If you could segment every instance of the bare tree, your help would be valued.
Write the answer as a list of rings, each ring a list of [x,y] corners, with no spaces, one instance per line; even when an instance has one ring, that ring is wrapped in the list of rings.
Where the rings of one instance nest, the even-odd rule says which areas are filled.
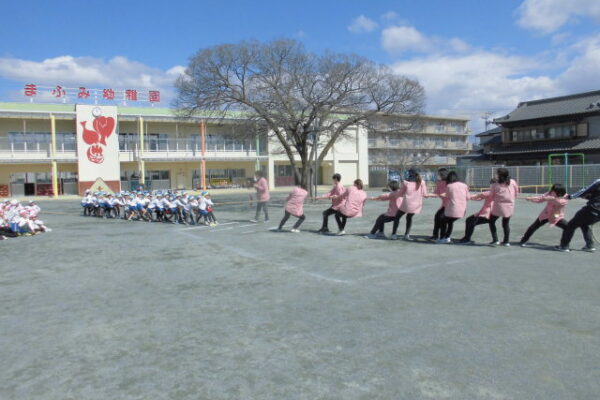
[[[396,75],[388,68],[374,63],[359,56],[329,53],[318,55],[307,52],[300,42],[292,40],[280,40],[264,43],[253,41],[219,45],[203,49],[191,58],[185,73],[176,82],[177,96],[174,106],[184,115],[190,115],[200,110],[223,116],[232,111],[242,112],[245,119],[256,121],[278,139],[293,168],[296,184],[307,184],[310,172],[315,161],[319,165],[335,143],[349,127],[364,124],[377,114],[419,114],[423,108],[425,95],[422,87],[417,81]]]

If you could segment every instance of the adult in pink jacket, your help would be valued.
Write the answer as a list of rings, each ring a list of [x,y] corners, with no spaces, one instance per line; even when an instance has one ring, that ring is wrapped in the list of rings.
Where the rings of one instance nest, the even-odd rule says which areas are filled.
[[[474,243],[471,238],[477,225],[487,224],[489,227],[489,221],[491,214],[491,210],[493,206],[493,201],[490,190],[485,192],[479,193],[470,197],[470,200],[480,201],[484,201],[484,202],[480,210],[467,218],[465,226],[465,236],[459,240],[459,243],[466,244],[472,244]],[[496,183],[498,179],[494,178],[490,181],[490,184]]]
[[[402,184],[399,190],[402,201],[395,218],[392,235],[392,239],[398,239],[396,234],[401,217],[406,214],[406,227],[404,237],[405,240],[412,240],[410,234],[413,216],[421,212],[423,204],[423,198],[428,196],[426,184],[422,179],[420,175],[416,169],[411,168],[408,172],[408,177]]]
[[[254,187],[257,193],[257,205],[255,217],[251,222],[258,222],[259,218],[260,211],[263,210],[264,212],[264,222],[269,222],[268,211],[268,202],[270,199],[270,195],[268,182],[261,170],[255,172],[255,182]]]
[[[348,188],[341,197],[343,199],[343,203],[339,210],[335,214],[336,221],[338,225],[338,235],[345,235],[345,227],[348,218],[361,217],[363,209],[367,196],[363,189],[363,183],[361,179],[356,179],[351,187]]]
[[[454,222],[466,215],[467,204],[470,197],[469,189],[467,185],[459,181],[458,175],[454,171],[450,171],[446,178],[446,183],[447,183],[445,196],[447,199],[447,204],[444,210],[444,215],[442,219],[440,231],[440,238],[436,243],[451,243],[450,237],[452,233]]]
[[[322,212],[323,220],[322,225],[318,232],[321,233],[325,233],[329,232],[328,225],[328,218],[336,213],[343,204],[343,200],[342,196],[346,190],[344,186],[341,183],[341,176],[339,173],[335,173],[332,177],[333,185],[332,189],[326,194],[322,196],[318,197],[318,199],[331,199],[331,207],[326,210]]]
[[[509,171],[505,168],[499,168],[497,171],[497,178],[498,182],[491,185],[490,190],[492,197],[493,205],[489,224],[493,239],[490,244],[495,245],[500,244],[497,237],[496,222],[499,218],[502,218],[502,224],[504,235],[502,245],[507,247],[510,246],[509,238],[510,236],[510,219],[514,212],[515,201],[519,192],[518,184],[514,180],[510,178]]]
[[[388,201],[388,207],[387,211],[378,217],[370,233],[370,234],[365,237],[372,239],[382,237],[384,236],[384,229],[385,223],[390,222],[395,220],[397,214],[403,198],[400,196],[399,185],[398,181],[391,181],[387,184],[390,192],[370,199],[372,200],[379,201]]]
[[[563,230],[568,226],[567,221],[564,220],[564,211],[569,199],[566,196],[566,189],[560,184],[556,184],[551,187],[550,191],[541,196],[525,198],[528,201],[538,203],[546,203],[546,205],[538,217],[529,227],[521,239],[519,244],[523,247],[526,247],[529,240],[535,231],[548,222],[552,226],[557,226]]]
[[[436,213],[434,217],[434,227],[432,236],[428,239],[435,240],[439,239],[440,230],[445,208],[448,202],[447,198],[441,195],[446,194],[446,178],[448,174],[448,170],[445,168],[441,168],[438,170],[437,177],[436,186],[433,193],[429,197],[441,197],[441,203],[440,207]]]
[[[308,194],[308,193],[304,186],[297,186],[291,191],[286,200],[286,203],[284,216],[279,225],[278,230],[281,231],[283,227],[291,215],[292,215],[298,218],[291,231],[296,233],[300,231],[298,229],[305,219],[303,208],[304,202]]]

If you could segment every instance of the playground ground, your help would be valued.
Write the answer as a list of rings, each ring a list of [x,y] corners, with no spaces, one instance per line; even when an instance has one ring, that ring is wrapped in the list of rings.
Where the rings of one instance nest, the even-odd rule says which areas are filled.
[[[599,255],[576,251],[567,254],[551,251],[561,234],[557,228],[542,227],[532,239],[533,248],[487,246],[490,236],[486,226],[477,227],[474,246],[432,244],[422,239],[431,234],[432,217],[440,200],[427,199],[423,214],[415,217],[413,232],[416,242],[363,239],[377,216],[386,209],[386,203],[369,202],[364,218],[349,220],[345,237],[317,235],[321,213],[327,202],[306,205],[307,220],[299,234],[271,232],[283,214],[281,207],[271,206],[271,223],[251,224],[246,193],[230,193],[214,201],[240,203],[217,206],[215,212],[222,225],[215,228],[98,219],[80,216],[78,200],[41,201],[42,217],[54,232],[0,242],[0,399],[409,399],[597,399],[600,392],[600,272]],[[511,226],[514,243],[539,213],[540,205],[519,201]],[[463,220],[457,222],[453,237],[459,238],[465,229]],[[583,204],[579,199],[568,206],[568,218]],[[571,246],[577,250],[584,245],[579,231]],[[470,213],[482,204],[471,202]]]

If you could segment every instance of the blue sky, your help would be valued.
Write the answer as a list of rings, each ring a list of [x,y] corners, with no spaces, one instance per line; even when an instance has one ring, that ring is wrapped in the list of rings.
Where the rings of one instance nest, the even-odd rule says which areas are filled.
[[[306,0],[301,2],[263,1],[67,1],[53,2],[32,0],[27,2],[3,2],[2,11],[6,17],[0,27],[0,101],[27,101],[21,94],[24,83],[52,85],[125,88],[130,87],[153,87],[161,90],[166,103],[172,95],[172,82],[186,64],[189,56],[202,47],[248,39],[268,40],[285,37],[300,39],[310,51],[320,52],[327,49],[339,52],[356,53],[391,67],[398,73],[418,78],[427,90],[429,113],[467,116],[473,118],[472,129],[477,130],[481,126],[480,115],[489,110],[499,117],[523,100],[600,89],[600,2],[577,0],[400,1]]]

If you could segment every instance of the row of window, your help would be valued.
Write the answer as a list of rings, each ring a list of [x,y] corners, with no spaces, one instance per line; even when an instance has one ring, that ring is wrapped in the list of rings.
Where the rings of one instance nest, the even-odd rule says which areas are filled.
[[[246,169],[238,169],[232,168],[230,169],[207,169],[206,173],[207,179],[227,179],[231,180],[246,177]],[[145,178],[153,180],[168,180],[171,178],[170,174],[170,170],[149,170],[145,172]],[[121,171],[121,181],[133,181],[140,180],[139,171]],[[200,170],[194,169],[192,175],[192,179],[200,179]]]
[[[173,150],[179,147],[199,148],[201,145],[200,135],[193,135],[189,138],[176,140],[172,138],[167,134],[153,133],[146,135],[145,141],[148,151],[166,151],[168,148]],[[51,132],[8,132],[8,147],[17,150],[34,149],[39,146],[48,146],[51,142]],[[256,144],[255,140],[247,139],[236,139],[225,136],[217,135],[207,135],[206,140],[206,145],[207,151],[256,151]],[[57,146],[59,149],[70,150],[76,150],[76,137],[75,133],[65,132],[59,132],[56,134]],[[139,135],[132,133],[119,133],[119,146],[120,150],[132,150],[139,141]],[[261,151],[263,150],[264,144],[260,141]]]
[[[412,123],[405,121],[379,121],[376,125],[376,129],[381,130],[400,130],[421,131],[427,127],[427,130],[431,130],[442,133],[447,132],[452,132],[461,133],[465,132],[466,126],[464,122],[447,122],[443,121],[432,123],[426,125],[418,121]]]
[[[51,142],[51,132],[8,132],[9,145],[12,149],[17,150],[36,149],[38,146],[43,147],[47,147]],[[75,133],[65,132],[57,132],[56,136],[57,148],[67,150],[76,150],[76,138]]]
[[[18,173],[10,174],[10,182],[17,184],[31,183],[46,184],[52,183],[52,177],[51,173],[47,172],[24,172]],[[75,172],[61,171],[59,173],[59,180],[66,181],[71,181],[76,182],[79,175]]]
[[[569,125],[563,126],[545,128],[525,129],[514,130],[510,132],[509,139],[512,142],[523,142],[548,139],[556,139],[571,138],[576,136],[576,125]]]
[[[390,145],[395,146],[407,145],[408,146],[422,146],[426,144],[433,144],[437,146],[443,146],[449,143],[458,144],[467,144],[466,138],[460,137],[438,138],[427,138],[417,137],[412,139],[404,138],[389,138],[387,141]],[[377,146],[377,138],[369,138],[369,146]]]
[[[175,139],[166,134],[158,133],[150,133],[145,136],[146,150],[151,151],[164,151],[187,147],[191,149],[199,149],[201,146],[201,140],[200,135],[196,134],[187,138]],[[233,138],[226,136],[210,134],[206,136],[206,151],[256,151],[256,142],[252,139],[245,139]],[[139,140],[139,136],[135,133],[119,133],[119,142],[120,150],[129,150],[135,147]],[[264,145],[261,140],[260,145],[260,150],[263,150]]]

